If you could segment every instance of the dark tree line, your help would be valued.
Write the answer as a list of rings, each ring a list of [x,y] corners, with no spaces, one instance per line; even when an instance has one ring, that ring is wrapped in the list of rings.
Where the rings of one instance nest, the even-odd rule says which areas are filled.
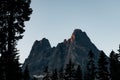
[[[119,45],[118,53],[116,53],[113,51],[112,50],[109,57],[107,57],[103,51],[100,51],[99,60],[98,58],[97,65],[95,65],[94,57],[92,56],[94,56],[91,50],[89,53],[88,56],[88,63],[86,69],[87,67],[87,69],[84,76],[85,76],[84,79],[85,80],[96,80],[94,79],[101,80],[120,80],[120,75],[119,77],[120,73],[120,47]]]
[[[19,62],[19,53],[16,47],[17,44],[20,39],[22,39],[23,35],[22,35],[24,32],[25,31],[24,28],[25,27],[24,22],[29,20],[30,18],[29,16],[32,12],[32,8],[31,10],[30,5],[31,1],[29,0],[0,0],[0,80],[20,80],[22,79],[21,64]]]
[[[46,68],[45,70],[44,73],[45,71],[45,75],[43,79],[44,80],[82,80],[82,72],[81,67],[79,64],[75,70],[75,66],[74,63],[72,63],[71,59],[70,59],[68,64],[66,65],[65,69],[61,68],[59,71],[56,69],[55,69],[50,73],[48,70],[48,66],[46,71]],[[37,80],[37,79],[36,78],[36,80]]]
[[[88,63],[86,67],[87,68],[84,76],[84,80],[96,80],[94,79],[101,80],[120,80],[120,75],[119,77],[120,73],[120,47],[119,45],[118,53],[116,53],[113,51],[112,50],[109,57],[107,57],[103,51],[100,51],[99,60],[98,58],[97,65],[95,65],[94,56],[94,55],[91,50],[89,53],[88,56]]]

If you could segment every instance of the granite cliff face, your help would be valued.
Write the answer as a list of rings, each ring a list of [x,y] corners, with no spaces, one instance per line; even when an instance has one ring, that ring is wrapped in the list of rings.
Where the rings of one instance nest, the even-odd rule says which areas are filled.
[[[46,66],[48,66],[50,70],[55,69],[55,68],[60,69],[62,67],[66,67],[64,66],[68,63],[69,59],[73,59],[72,60],[75,64],[76,65],[80,64],[82,67],[83,68],[84,68],[87,61],[87,55],[90,50],[92,50],[93,51],[95,55],[96,61],[98,60],[99,52],[99,51],[96,47],[91,41],[85,32],[84,32],[79,29],[75,29],[73,33],[72,34],[71,38],[67,40],[66,39],[62,42],[60,43],[55,47],[51,47],[51,46],[48,39],[44,38],[43,39],[39,41],[35,41],[31,50],[30,54],[26,60],[25,61],[24,65],[23,66],[23,70],[26,65],[30,66],[29,67],[30,73],[32,75],[38,75],[43,71]]]

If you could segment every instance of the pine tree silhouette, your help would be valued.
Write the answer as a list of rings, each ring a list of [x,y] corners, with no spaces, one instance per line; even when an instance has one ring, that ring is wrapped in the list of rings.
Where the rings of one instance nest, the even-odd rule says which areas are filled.
[[[85,75],[84,79],[85,77],[85,80],[94,80],[96,76],[96,70],[94,58],[94,53],[90,50],[88,54],[88,61],[86,69]]]
[[[118,80],[120,80],[120,75],[119,77],[120,73],[120,44],[119,46],[117,58],[118,62],[118,68],[117,66],[118,75],[117,73],[118,77],[117,75]]]
[[[45,75],[43,78],[43,80],[50,80],[51,78],[50,79],[50,74],[48,70],[49,70],[48,66],[46,66],[44,71],[44,75]]]
[[[109,80],[110,78],[110,77],[108,69],[108,63],[107,58],[104,52],[102,51],[101,50],[98,62],[98,69],[97,76],[98,80]]]
[[[62,69],[60,69],[58,74],[59,76],[58,75],[59,79],[60,80],[64,80],[64,74],[63,67],[60,68]]]
[[[75,80],[83,80],[82,77],[82,73],[81,66],[79,64],[75,72]]]
[[[22,76],[21,72],[21,68],[20,66],[21,64],[19,62],[19,58],[18,51],[16,47],[17,43],[19,39],[22,39],[22,33],[26,30],[22,29],[25,27],[24,22],[24,21],[28,21],[30,19],[29,16],[32,12],[31,8],[30,7],[30,0],[0,0],[0,32],[3,32],[1,33],[0,34],[0,55],[1,53],[0,62],[1,60],[0,64],[2,68],[1,73],[2,79],[0,79],[1,80],[21,80],[21,76]]]
[[[28,65],[26,65],[23,75],[24,80],[30,80],[30,76],[29,72]]]
[[[74,64],[73,64],[71,59],[70,59],[68,64],[66,66],[65,70],[65,74],[64,79],[67,80],[73,80],[74,78],[75,71]]]
[[[118,53],[115,53],[113,50],[110,54],[110,59],[109,57],[110,65],[110,70],[111,76],[111,80],[120,80],[120,75],[119,77],[120,73],[120,47],[119,45]]]
[[[55,70],[53,70],[51,78],[51,80],[58,80],[58,73],[56,68]]]

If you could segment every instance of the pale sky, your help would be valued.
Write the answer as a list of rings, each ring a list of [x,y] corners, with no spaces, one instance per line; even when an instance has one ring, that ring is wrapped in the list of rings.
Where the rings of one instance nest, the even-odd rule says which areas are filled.
[[[26,26],[24,35],[23,39],[19,41],[18,46],[19,51],[20,49],[20,62],[24,62],[25,58],[27,58],[29,54],[33,44],[35,40],[40,40],[45,37],[46,38],[50,40],[51,46],[56,46],[58,42],[59,43],[66,39],[70,38],[72,33],[74,29],[78,28],[86,32],[89,37],[94,44],[95,44],[98,49],[102,50],[108,55],[111,51],[112,50],[116,51],[118,48],[118,46],[120,43],[120,0],[32,0],[31,5],[32,10],[33,8],[33,13],[32,13],[30,21],[26,22]]]

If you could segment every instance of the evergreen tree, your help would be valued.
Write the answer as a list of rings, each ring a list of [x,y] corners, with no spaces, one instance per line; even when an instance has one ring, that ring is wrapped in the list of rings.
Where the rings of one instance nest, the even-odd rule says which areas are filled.
[[[3,77],[3,71],[2,67],[1,56],[0,57],[0,80],[4,80]]]
[[[120,73],[120,44],[119,47],[117,56],[118,64],[117,68],[118,74],[117,73],[118,77],[117,75],[118,80],[120,80],[120,75],[119,77]]]
[[[85,80],[94,80],[96,76],[96,72],[95,68],[96,70],[95,66],[94,57],[94,53],[90,50],[88,54],[88,61],[86,69],[85,75],[84,79],[85,77]]]
[[[30,76],[29,72],[28,65],[26,65],[23,75],[24,80],[30,80]]]
[[[3,54],[5,54],[6,48],[6,39],[7,41],[6,37],[7,37],[6,31],[6,27],[3,27],[4,23],[1,22],[2,18],[0,18],[0,80],[5,80],[4,77],[5,76],[3,71],[5,67],[2,65],[4,65],[3,62],[2,57],[3,59]],[[0,14],[1,14],[1,13],[0,12]]]
[[[56,68],[52,73],[51,80],[58,80],[58,73]]]
[[[37,78],[33,77],[33,79],[31,80],[37,80]]]
[[[113,80],[115,77],[116,80],[120,80],[120,75],[119,77],[120,73],[120,44],[119,46],[118,53],[114,53],[116,54],[114,55],[112,60],[111,63],[111,69],[112,67],[111,71],[112,71],[112,69],[115,74],[112,74],[111,72],[111,76],[113,76]],[[113,60],[114,62],[115,63],[112,62]]]
[[[111,80],[118,80],[117,76],[118,74],[117,65],[118,67],[118,62],[116,54],[114,51],[111,51],[109,60],[110,62],[110,72]]]
[[[118,53],[115,53],[113,50],[110,54],[110,59],[109,57],[110,64],[110,68],[111,80],[120,80],[120,75],[119,77],[120,73],[120,44],[119,46]]]
[[[70,58],[68,65],[67,63],[65,70],[65,75],[64,79],[67,80],[74,80],[74,76],[75,72],[74,65],[71,60]]]
[[[22,33],[26,30],[22,29],[25,27],[24,22],[24,21],[28,21],[29,19],[29,15],[30,15],[32,11],[30,7],[30,0],[0,0],[0,52],[1,56],[0,58],[1,64],[0,64],[2,68],[1,73],[2,73],[1,75],[3,79],[0,80],[21,80],[21,75],[22,77],[21,70],[21,69],[19,61],[18,51],[16,47],[17,43],[19,39],[22,39]]]
[[[98,70],[97,74],[98,72],[97,76],[98,80],[110,80],[110,77],[108,69],[108,63],[107,58],[104,52],[102,51],[101,50],[98,62]]]
[[[59,77],[58,75],[59,78],[57,79],[62,80],[64,80],[64,74],[63,67],[61,67],[61,69],[59,71]]]
[[[82,80],[82,72],[81,67],[82,66],[78,65],[77,70],[75,72],[75,80]]]
[[[46,66],[44,71],[44,75],[45,75],[43,79],[44,80],[50,80],[50,75],[48,69],[49,69],[48,66]]]

